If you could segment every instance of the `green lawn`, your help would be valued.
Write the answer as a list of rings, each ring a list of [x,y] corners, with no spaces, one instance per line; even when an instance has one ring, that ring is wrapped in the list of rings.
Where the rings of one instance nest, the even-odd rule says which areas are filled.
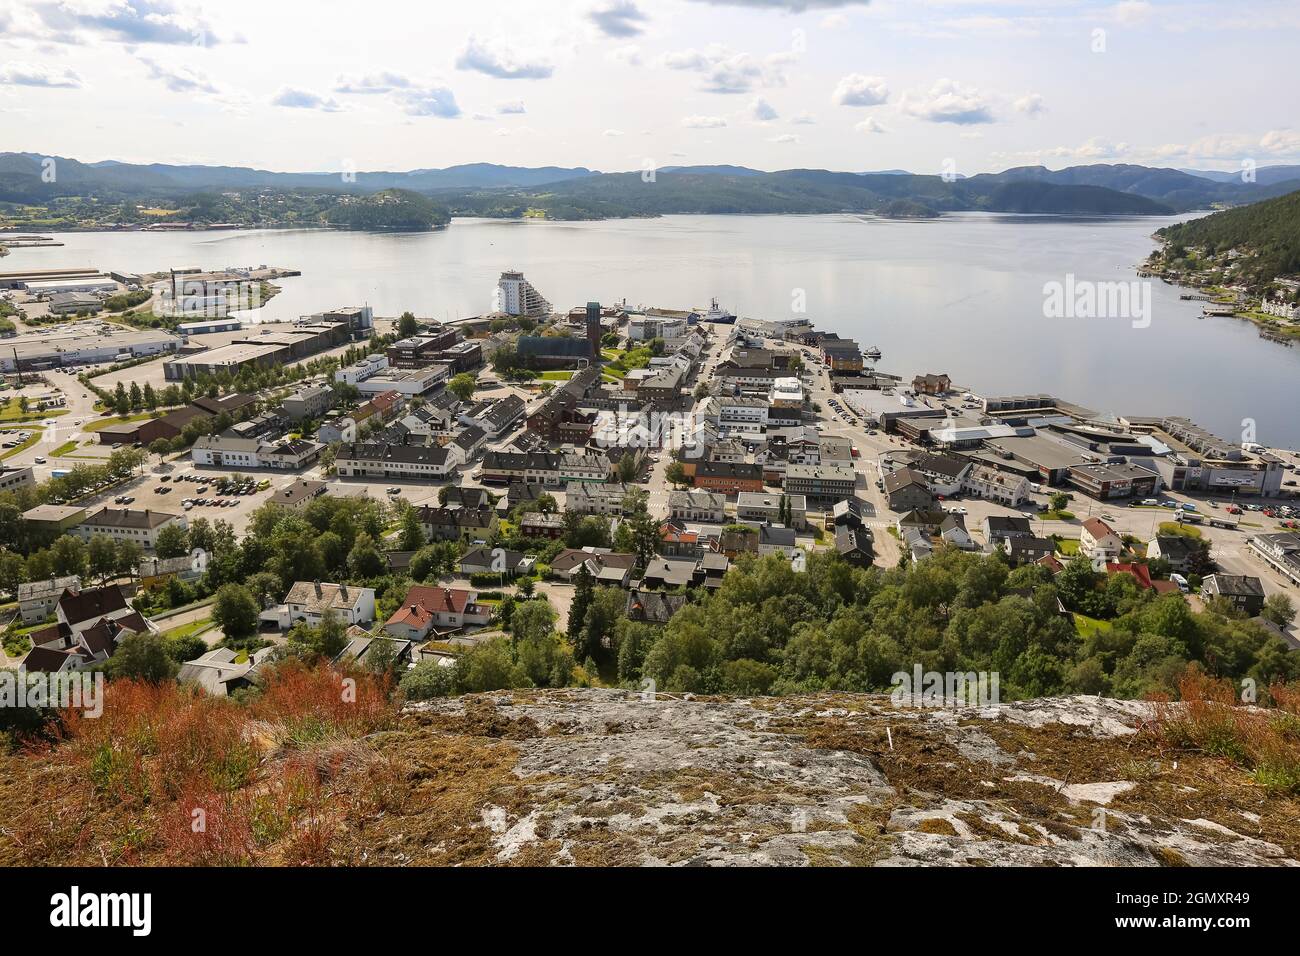
[[[39,410],[33,407],[25,415],[20,409],[18,398],[10,398],[5,402],[4,406],[0,411],[0,422],[9,423],[20,423],[44,419],[66,414],[66,409]]]
[[[1099,632],[1109,631],[1112,627],[1111,623],[1074,612],[1073,616],[1076,630],[1080,637],[1087,637]]]
[[[540,379],[547,381],[567,381],[572,378],[573,373],[569,371],[547,371],[540,374]]]
[[[1175,522],[1163,522],[1158,525],[1159,535],[1176,536],[1180,535],[1191,538],[1200,538],[1202,534],[1199,528],[1191,524]]]
[[[207,618],[194,621],[162,632],[163,638],[173,639],[185,637],[204,631],[212,627],[213,623],[211,619]]]
[[[109,426],[127,424],[148,419],[155,417],[153,413],[145,412],[137,414],[121,417],[116,416],[102,419],[87,423],[81,429],[86,432],[93,432],[101,430]]]
[[[1074,513],[1067,510],[1056,511],[1054,510],[1050,510],[1039,513],[1038,517],[1042,520],[1072,521],[1075,517]]]
[[[1080,541],[1076,539],[1057,539],[1057,546],[1058,552],[1064,555],[1073,557],[1078,554],[1080,549]]]
[[[78,447],[78,441],[71,440],[64,443],[50,453],[50,457],[61,457],[66,455]]]

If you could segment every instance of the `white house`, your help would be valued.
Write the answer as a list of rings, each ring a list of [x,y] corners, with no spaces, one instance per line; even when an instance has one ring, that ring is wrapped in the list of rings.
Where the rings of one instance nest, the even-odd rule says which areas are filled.
[[[1083,522],[1080,535],[1080,551],[1091,558],[1111,561],[1117,559],[1123,548],[1122,541],[1116,532],[1100,518],[1089,518]]]
[[[265,622],[272,623],[284,631],[299,621],[304,621],[313,626],[319,625],[325,614],[331,611],[343,622],[349,625],[367,623],[375,619],[375,589],[343,584],[297,581],[292,587],[281,604],[263,611],[260,618]]]

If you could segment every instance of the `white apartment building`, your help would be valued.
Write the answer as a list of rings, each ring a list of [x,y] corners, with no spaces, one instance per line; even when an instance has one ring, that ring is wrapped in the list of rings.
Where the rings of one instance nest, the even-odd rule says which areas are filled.
[[[147,551],[154,551],[159,533],[164,527],[175,524],[182,528],[187,528],[187,521],[184,516],[155,511],[105,507],[89,517],[69,532],[88,542],[95,535],[103,535],[118,543],[125,541],[133,541]]]
[[[962,491],[968,494],[1012,507],[1017,507],[1030,497],[1029,483],[1026,478],[1002,472],[987,466],[975,465],[962,480]]]
[[[521,272],[507,271],[502,273],[499,279],[496,296],[496,311],[511,315],[539,318],[551,314],[552,310],[551,304],[526,280]]]

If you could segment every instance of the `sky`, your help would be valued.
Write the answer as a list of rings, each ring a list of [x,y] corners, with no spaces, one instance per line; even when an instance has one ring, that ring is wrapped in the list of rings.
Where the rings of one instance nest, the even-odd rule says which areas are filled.
[[[975,173],[1035,164],[1131,163],[1222,170],[1300,162],[1300,7],[1298,0],[1123,0],[1119,2],[928,0],[480,0],[472,2],[221,0],[0,0],[0,148],[95,161],[221,164],[287,171],[407,170],[470,163],[576,166],[612,171],[723,163],[756,167]]]

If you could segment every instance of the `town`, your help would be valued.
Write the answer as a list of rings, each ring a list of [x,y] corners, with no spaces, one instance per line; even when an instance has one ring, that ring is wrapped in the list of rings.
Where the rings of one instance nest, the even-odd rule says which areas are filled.
[[[161,641],[177,659],[179,679],[223,695],[254,684],[262,664],[309,632],[340,662],[381,661],[393,671],[445,667],[507,633],[520,598],[541,598],[578,646],[595,587],[616,596],[620,617],[662,627],[697,594],[718,590],[736,563],[773,556],[799,572],[819,553],[859,568],[919,566],[945,549],[1001,557],[1009,567],[1040,565],[1047,581],[1082,561],[1100,581],[1123,576],[1136,591],[1232,610],[1297,649],[1291,609],[1300,578],[1296,454],[1223,439],[1176,415],[1105,414],[1050,395],[978,396],[941,370],[879,371],[880,351],[821,329],[802,316],[781,320],[738,318],[718,305],[683,310],[590,302],[559,313],[520,271],[502,272],[491,313],[446,323],[414,317],[376,318],[368,306],[342,306],[281,328],[245,327],[210,286],[188,287],[211,317],[148,332],[89,317],[14,336],[5,349],[5,447],[0,474],[8,547],[0,556],[1,588],[13,597],[3,643],[7,667],[56,674],[105,666],[140,634]],[[234,541],[291,534],[304,552],[267,554],[266,573],[237,584],[220,571]],[[596,633],[574,656],[612,682]],[[1068,607],[1081,634],[1107,626],[1103,615]]]

